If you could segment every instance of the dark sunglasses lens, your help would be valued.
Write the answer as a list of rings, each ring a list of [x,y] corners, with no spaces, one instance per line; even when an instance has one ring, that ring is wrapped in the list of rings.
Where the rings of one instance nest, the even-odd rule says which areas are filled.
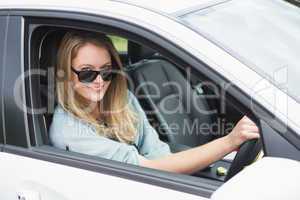
[[[111,70],[106,70],[108,71],[103,71],[101,74],[101,76],[104,81],[108,81],[112,80],[114,74],[113,73]]]
[[[88,71],[88,70],[86,71],[81,71],[78,75],[79,81],[83,82],[84,83],[89,83],[93,82],[96,78],[97,76],[97,72],[93,71]]]

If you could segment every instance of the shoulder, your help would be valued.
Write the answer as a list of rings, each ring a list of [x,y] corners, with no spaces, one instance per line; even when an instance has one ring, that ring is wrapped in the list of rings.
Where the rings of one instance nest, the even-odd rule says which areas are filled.
[[[74,116],[63,108],[62,106],[58,105],[57,105],[54,112],[51,126],[49,127],[51,128],[55,128],[55,126],[60,125],[58,126],[65,125],[73,125],[79,123],[81,123],[81,121]]]
[[[134,94],[129,90],[127,90],[127,98],[129,103],[131,103],[131,102],[136,100],[136,98]]]
[[[128,103],[134,110],[135,111],[139,114],[143,113],[143,110],[136,97],[132,92],[128,90],[127,95]]]
[[[65,110],[59,105],[55,108],[55,109],[51,125],[50,126],[49,134],[51,143],[55,146],[64,148],[66,140],[70,138],[78,136],[91,135],[96,135],[95,131],[88,123],[84,122]]]

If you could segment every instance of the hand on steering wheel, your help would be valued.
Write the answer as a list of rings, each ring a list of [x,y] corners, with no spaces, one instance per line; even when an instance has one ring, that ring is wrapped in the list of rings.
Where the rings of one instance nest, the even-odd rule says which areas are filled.
[[[251,121],[248,117],[244,116],[236,125],[233,129],[227,136],[230,140],[232,144],[232,145],[236,147],[236,149],[242,144],[247,141],[252,139],[256,139],[260,137],[259,134],[259,130],[258,128],[253,121]]]
[[[244,116],[237,124],[227,137],[231,139],[233,146],[234,144],[238,150],[239,147],[239,149],[234,159],[228,172],[225,180],[227,181],[228,180],[244,168],[244,166],[251,164],[255,159],[262,148],[259,138],[259,130],[258,128],[253,121],[251,121],[248,117]]]

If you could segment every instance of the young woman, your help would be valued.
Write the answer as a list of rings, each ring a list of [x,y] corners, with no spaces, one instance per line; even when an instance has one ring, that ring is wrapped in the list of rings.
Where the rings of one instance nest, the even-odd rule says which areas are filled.
[[[59,148],[123,162],[173,172],[191,174],[220,159],[237,148],[247,140],[259,137],[258,129],[254,123],[246,117],[242,118],[228,135],[204,145],[177,153],[171,153],[168,145],[160,140],[156,132],[149,123],[143,110],[134,95],[127,90],[126,78],[122,73],[122,66],[118,54],[109,38],[102,34],[79,31],[71,31],[65,35],[59,49],[58,56],[56,84],[58,102],[50,129],[50,138],[53,145]]]

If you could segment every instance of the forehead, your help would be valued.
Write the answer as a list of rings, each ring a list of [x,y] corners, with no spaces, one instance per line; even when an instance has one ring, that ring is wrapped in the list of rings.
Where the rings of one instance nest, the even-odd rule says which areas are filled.
[[[84,64],[88,64],[96,67],[99,66],[100,66],[109,62],[111,62],[111,57],[109,52],[108,49],[103,46],[96,45],[91,43],[87,43],[85,44],[79,48],[75,56],[72,61],[73,64],[81,65]]]

